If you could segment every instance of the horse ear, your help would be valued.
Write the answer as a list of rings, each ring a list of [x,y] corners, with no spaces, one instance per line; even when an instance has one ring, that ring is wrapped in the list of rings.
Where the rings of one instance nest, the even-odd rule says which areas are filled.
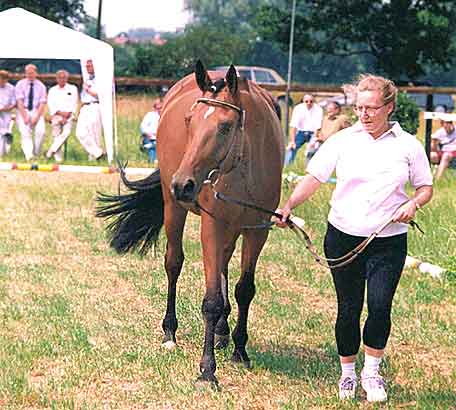
[[[236,94],[238,90],[238,81],[237,72],[234,66],[234,65],[231,64],[226,75],[226,82],[228,86],[229,90],[232,95],[236,95]]]
[[[208,75],[206,70],[201,60],[196,61],[195,73],[196,81],[198,85],[202,92],[206,92],[212,85],[212,82]]]

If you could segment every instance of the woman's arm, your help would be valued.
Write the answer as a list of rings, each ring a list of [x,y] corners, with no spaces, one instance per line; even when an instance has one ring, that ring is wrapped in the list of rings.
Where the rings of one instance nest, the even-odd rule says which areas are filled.
[[[309,174],[306,174],[296,187],[290,197],[282,208],[278,208],[276,212],[282,215],[282,220],[276,220],[277,226],[281,227],[285,227],[287,226],[286,222],[292,210],[296,207],[301,204],[314,194],[321,184],[321,182],[313,176]]]

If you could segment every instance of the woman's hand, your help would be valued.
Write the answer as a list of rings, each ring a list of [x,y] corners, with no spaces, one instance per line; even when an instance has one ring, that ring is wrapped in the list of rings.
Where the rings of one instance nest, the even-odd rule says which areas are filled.
[[[278,208],[275,212],[283,216],[282,217],[281,219],[280,219],[274,216],[273,218],[273,222],[275,222],[276,226],[280,227],[281,228],[285,228],[288,226],[287,221],[291,213],[291,209],[290,208],[285,206],[284,208]]]
[[[412,220],[414,219],[417,209],[417,205],[414,199],[411,199],[400,207],[395,213],[392,218],[393,222],[404,223],[408,223]]]

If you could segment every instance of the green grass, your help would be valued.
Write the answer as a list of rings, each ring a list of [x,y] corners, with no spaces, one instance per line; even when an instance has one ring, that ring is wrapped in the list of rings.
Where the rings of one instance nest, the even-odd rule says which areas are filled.
[[[254,366],[250,371],[233,365],[229,361],[232,345],[225,351],[217,352],[218,375],[222,391],[200,390],[194,386],[202,348],[203,330],[201,304],[204,291],[198,217],[189,217],[184,246],[186,259],[178,287],[178,349],[168,353],[161,346],[161,325],[166,305],[167,282],[163,266],[165,239],[161,238],[157,256],[116,255],[108,248],[102,221],[93,218],[95,191],[113,192],[117,189],[118,175],[79,175],[26,172],[4,172],[0,174],[3,197],[0,211],[0,409],[8,409],[339,409],[455,409],[456,351],[456,230],[454,196],[454,176],[450,173],[436,184],[434,200],[419,213],[418,221],[426,233],[410,232],[409,254],[449,269],[440,281],[415,269],[405,270],[394,301],[392,332],[383,367],[389,389],[389,403],[381,406],[369,405],[362,396],[350,403],[340,403],[335,396],[339,370],[333,332],[336,311],[334,291],[329,273],[315,263],[290,231],[273,229],[257,267],[257,293],[251,308],[248,349]],[[321,249],[332,186],[327,184],[307,204],[297,208],[297,214],[304,218],[317,247]],[[233,288],[240,273],[240,249],[238,245],[230,267],[230,294],[234,309],[229,321],[232,329],[236,316]],[[304,168],[301,155],[291,169],[300,174]],[[284,186],[283,199],[290,194],[292,187]]]

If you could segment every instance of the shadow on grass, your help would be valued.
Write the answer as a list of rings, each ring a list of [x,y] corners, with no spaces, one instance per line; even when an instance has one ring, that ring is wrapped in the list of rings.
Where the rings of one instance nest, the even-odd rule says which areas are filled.
[[[332,379],[339,374],[338,356],[336,350],[331,345],[325,345],[318,348],[308,348],[304,346],[288,345],[277,346],[271,345],[267,350],[262,349],[258,346],[249,346],[250,355],[255,367],[266,369],[272,373],[285,375],[294,379]]]

